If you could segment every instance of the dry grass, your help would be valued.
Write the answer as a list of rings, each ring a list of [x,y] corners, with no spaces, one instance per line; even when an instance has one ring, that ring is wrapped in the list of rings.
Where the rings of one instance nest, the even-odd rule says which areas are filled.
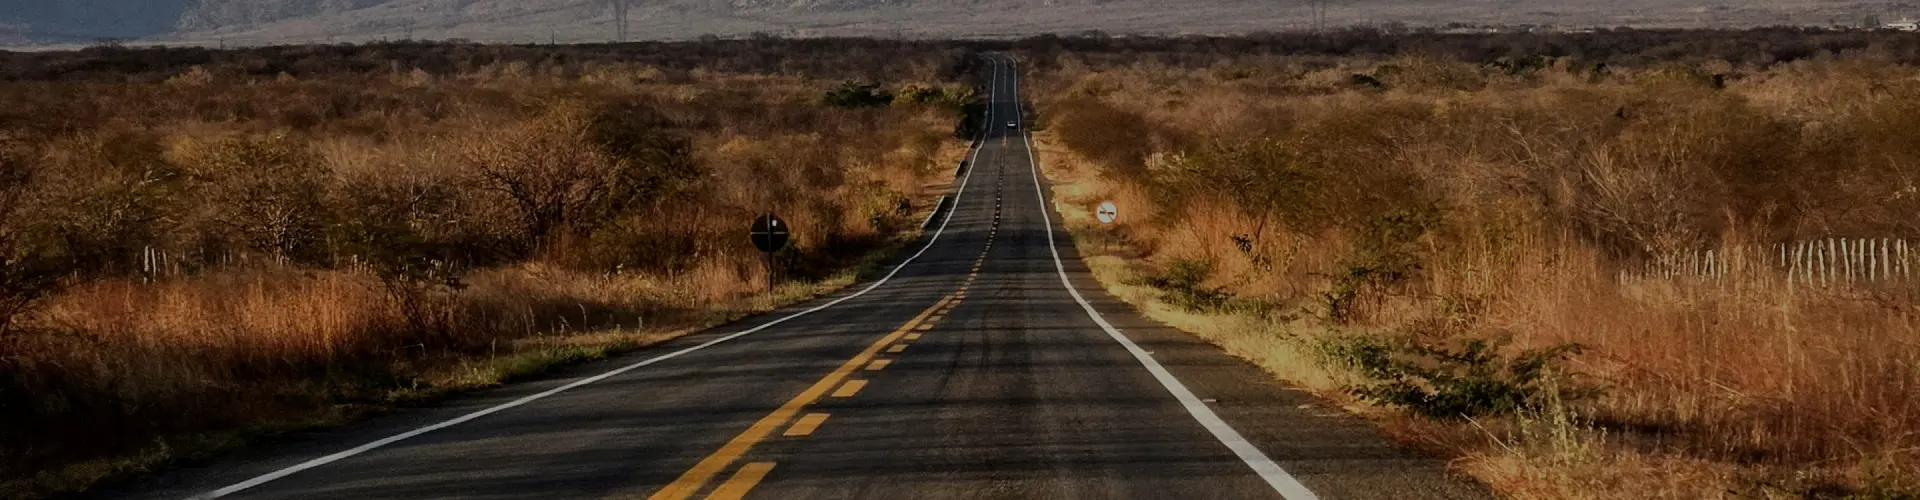
[[[86,284],[48,303],[44,320],[58,325],[60,334],[31,336],[17,348],[25,383],[45,383],[27,389],[51,396],[39,404],[64,406],[69,418],[56,427],[42,427],[38,445],[125,451],[50,468],[33,477],[0,484],[10,496],[34,497],[225,450],[294,429],[345,424],[372,411],[540,375],[557,366],[610,356],[822,294],[851,283],[858,268],[821,281],[788,283],[769,296],[731,287],[715,296],[714,277],[653,278],[593,276],[532,265],[482,272],[466,290],[437,297],[428,312],[458,334],[426,337],[410,334],[409,319],[372,276],[338,272],[248,271],[156,284],[111,281]],[[129,449],[116,438],[126,434],[154,436],[153,441]],[[122,434],[97,433],[105,425],[120,426]],[[108,439],[91,443],[80,437],[92,432]]]
[[[370,411],[543,373],[552,366],[602,357],[805,299],[850,283],[913,233],[924,206],[945,186],[938,173],[966,150],[952,135],[966,83],[904,82],[949,89],[961,100],[846,109],[821,104],[838,80],[700,71],[665,79],[657,69],[624,63],[489,64],[458,74],[392,67],[389,79],[343,73],[261,79],[200,70],[124,83],[0,83],[0,100],[17,104],[0,114],[0,286],[0,496],[29,497],[83,489],[99,480],[215,452],[290,429],[347,422]],[[796,239],[778,258],[780,285],[769,294],[766,265],[741,234],[754,215],[776,211],[794,225]]]
[[[1052,74],[1045,83],[1067,97],[1041,107],[1052,119],[1042,147],[1068,225],[1104,285],[1161,319],[1384,422],[1394,433],[1462,458],[1457,467],[1515,498],[1777,498],[1912,495],[1920,472],[1920,333],[1913,284],[1839,289],[1790,288],[1777,276],[1751,274],[1726,280],[1620,281],[1618,271],[1667,252],[1838,234],[1913,237],[1904,190],[1913,181],[1908,145],[1887,136],[1914,123],[1915,70],[1843,59],[1735,71],[1726,90],[1715,90],[1699,76],[1716,71],[1677,66],[1622,67],[1606,78],[1571,78],[1554,69],[1516,76],[1438,61],[1349,62],[1336,74],[1370,73],[1387,88],[1376,90],[1333,76],[1234,80],[1147,64]],[[1576,343],[1586,347],[1563,368],[1605,389],[1598,398],[1562,401],[1516,415],[1448,421],[1399,416],[1348,391],[1369,381],[1325,347],[1357,335],[1439,342],[1509,338],[1512,350]],[[1207,263],[1201,290],[1218,289],[1232,299],[1223,307],[1192,308],[1180,291],[1145,285],[1187,262]],[[1150,130],[1087,130],[1070,116],[1106,106],[1143,117]],[[1102,133],[1141,138],[1149,146],[1138,166],[1096,148]],[[1113,227],[1098,227],[1084,211],[1103,198],[1117,200],[1128,218]],[[1205,196],[1181,191],[1189,175],[1238,189]],[[1408,224],[1420,229],[1397,238],[1383,237]]]

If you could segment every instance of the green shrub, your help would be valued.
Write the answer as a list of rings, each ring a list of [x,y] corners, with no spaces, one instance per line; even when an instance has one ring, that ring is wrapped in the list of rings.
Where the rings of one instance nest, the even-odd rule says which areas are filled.
[[[1365,87],[1373,89],[1384,89],[1385,85],[1378,79],[1371,75],[1355,73],[1349,76],[1349,84],[1354,86]]]
[[[894,95],[877,84],[873,83],[861,83],[848,81],[827,92],[822,100],[824,104],[831,107],[846,108],[863,108],[887,106],[894,101]]]
[[[1360,301],[1368,295],[1385,293],[1389,288],[1413,280],[1424,267],[1419,240],[1439,227],[1440,219],[1438,213],[1433,211],[1400,211],[1379,218],[1370,223],[1358,239],[1356,254],[1343,273],[1336,277],[1330,290],[1323,295],[1329,319],[1337,323],[1346,323],[1356,318]]]
[[[1322,353],[1334,362],[1350,365],[1368,381],[1348,391],[1369,402],[1402,408],[1429,418],[1458,418],[1540,411],[1552,397],[1565,402],[1597,396],[1600,390],[1573,382],[1571,373],[1560,365],[1583,349],[1580,345],[1570,343],[1535,349],[1523,349],[1510,355],[1502,354],[1510,340],[1464,339],[1455,347],[1409,339],[1390,339],[1368,334],[1350,334],[1332,338],[1320,346]]]
[[[233,239],[246,248],[280,259],[311,262],[322,257],[325,223],[328,217],[323,198],[330,173],[317,155],[301,141],[284,135],[235,137],[188,145],[182,159],[195,194],[203,200],[196,218],[206,223],[205,229]]]
[[[1208,287],[1203,284],[1211,275],[1213,271],[1211,263],[1205,260],[1195,259],[1180,259],[1173,262],[1165,273],[1148,277],[1144,280],[1146,284],[1162,291],[1162,300],[1194,312],[1221,310],[1230,304],[1233,295],[1223,287]]]
[[[918,85],[906,85],[895,95],[893,102],[898,103],[936,104],[957,110],[976,99],[976,95],[972,88],[963,86],[945,87],[930,87]]]

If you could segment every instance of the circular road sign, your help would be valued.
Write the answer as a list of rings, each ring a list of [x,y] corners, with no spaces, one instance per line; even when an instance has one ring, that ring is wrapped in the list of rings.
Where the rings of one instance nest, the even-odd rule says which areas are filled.
[[[1099,221],[1104,224],[1110,224],[1116,221],[1118,216],[1117,208],[1112,201],[1106,201],[1101,203],[1097,209],[1096,214]]]
[[[776,252],[785,247],[790,237],[789,228],[785,222],[773,214],[766,214],[756,219],[750,230],[750,236],[753,243],[760,251],[767,253]]]

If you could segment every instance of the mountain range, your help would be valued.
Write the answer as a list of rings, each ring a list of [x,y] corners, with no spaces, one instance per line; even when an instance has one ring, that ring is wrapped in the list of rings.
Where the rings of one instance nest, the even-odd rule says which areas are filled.
[[[1713,2],[1656,0],[1303,0],[625,0],[626,37],[631,40],[742,36],[757,33],[797,36],[1003,37],[1098,30],[1110,33],[1179,34],[1301,30],[1315,28],[1314,5],[1324,6],[1323,27],[1395,23],[1411,26],[1549,25],[1563,27],[1732,27],[1766,25],[1859,25],[1870,17],[1892,21],[1920,8],[1908,1],[1822,0],[1728,0]],[[615,0],[0,0],[0,44],[44,43],[77,44],[106,39],[163,43],[284,43],[453,38],[501,42],[580,42],[613,40],[621,37]]]

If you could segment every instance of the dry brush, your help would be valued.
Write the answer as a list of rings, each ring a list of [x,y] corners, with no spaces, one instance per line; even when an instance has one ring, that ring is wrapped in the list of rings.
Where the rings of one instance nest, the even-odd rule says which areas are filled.
[[[1091,257],[1111,287],[1281,374],[1349,402],[1402,408],[1439,419],[1395,422],[1415,439],[1470,458],[1462,467],[1523,499],[1894,494],[1920,487],[1920,333],[1913,282],[1883,281],[1840,287],[1791,286],[1779,267],[1713,279],[1622,279],[1660,263],[1823,238],[1912,238],[1916,164],[1910,132],[1920,125],[1920,71],[1868,55],[1774,64],[1654,61],[1599,70],[1575,58],[1538,58],[1527,64],[1474,64],[1446,58],[1251,57],[1213,65],[1118,60],[1066,52],[1041,53],[1044,136],[1061,148],[1049,160],[1070,213],[1111,197],[1131,216],[1117,227],[1101,228],[1069,213],[1079,236],[1118,242],[1117,251]]]

